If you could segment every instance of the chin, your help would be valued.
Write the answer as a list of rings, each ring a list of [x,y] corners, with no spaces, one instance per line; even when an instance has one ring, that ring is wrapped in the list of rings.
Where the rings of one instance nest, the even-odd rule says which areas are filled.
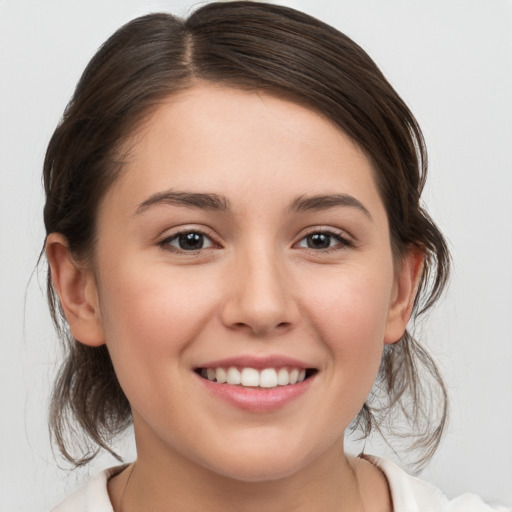
[[[221,467],[218,466],[209,468],[219,475],[237,481],[249,483],[254,483],[276,481],[289,477],[300,470],[301,466],[295,461],[281,460],[277,460],[275,456],[271,456],[265,461],[231,461],[228,467],[225,466]]]
[[[313,453],[306,453],[298,447],[290,449],[282,444],[280,447],[272,449],[261,449],[256,445],[245,450],[240,448],[235,451],[228,451],[221,460],[218,456],[214,463],[204,464],[214,473],[233,480],[251,483],[275,481],[289,477],[310,464],[316,459]]]

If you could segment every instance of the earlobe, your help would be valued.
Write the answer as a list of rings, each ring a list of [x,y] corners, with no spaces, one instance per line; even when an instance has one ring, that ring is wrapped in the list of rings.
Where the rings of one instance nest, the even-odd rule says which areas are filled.
[[[419,284],[422,273],[423,267],[424,252],[418,248],[411,248],[409,252],[402,258],[395,280],[391,302],[386,328],[384,343],[391,344],[400,340],[404,333],[411,315]]]
[[[74,338],[82,343],[92,346],[99,346],[105,343],[96,285],[93,274],[78,264],[71,254],[67,240],[62,234],[52,233],[47,236],[45,247],[46,254],[51,270],[53,284],[58,294],[61,305]]]

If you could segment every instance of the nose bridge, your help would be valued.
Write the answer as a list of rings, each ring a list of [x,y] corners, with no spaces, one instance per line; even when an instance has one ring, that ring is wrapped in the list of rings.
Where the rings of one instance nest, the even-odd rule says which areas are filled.
[[[231,327],[247,329],[257,334],[265,334],[278,327],[282,329],[293,324],[293,302],[289,287],[289,280],[283,259],[284,255],[272,244],[255,241],[247,245],[234,256],[226,300],[224,306],[223,317],[225,324]]]

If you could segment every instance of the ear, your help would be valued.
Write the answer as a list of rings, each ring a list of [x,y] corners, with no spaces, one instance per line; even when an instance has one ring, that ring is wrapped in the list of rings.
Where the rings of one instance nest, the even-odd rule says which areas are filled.
[[[67,240],[63,235],[56,233],[50,233],[47,238],[45,246],[46,255],[51,268],[52,280],[59,297],[61,305],[74,338],[84,344],[91,346],[99,346],[105,344],[105,338],[101,319],[97,289],[93,273],[77,263],[71,254]]]
[[[389,344],[395,343],[402,337],[404,333],[411,315],[423,268],[424,253],[420,248],[412,247],[406,255],[402,258],[396,271],[391,303],[387,321],[385,334],[384,343]]]

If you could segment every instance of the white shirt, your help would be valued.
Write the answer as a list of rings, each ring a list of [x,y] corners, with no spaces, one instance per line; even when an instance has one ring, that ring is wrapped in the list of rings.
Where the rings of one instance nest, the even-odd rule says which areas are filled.
[[[432,485],[408,474],[394,463],[388,460],[372,456],[365,455],[365,459],[369,461],[379,468],[387,478],[391,492],[394,512],[512,512],[512,508],[486,505],[478,496],[472,494],[464,494],[450,501],[439,489]],[[122,470],[126,466],[117,466],[103,471],[94,477],[89,482],[52,510],[51,512],[114,512],[108,495],[107,488],[108,479]]]

